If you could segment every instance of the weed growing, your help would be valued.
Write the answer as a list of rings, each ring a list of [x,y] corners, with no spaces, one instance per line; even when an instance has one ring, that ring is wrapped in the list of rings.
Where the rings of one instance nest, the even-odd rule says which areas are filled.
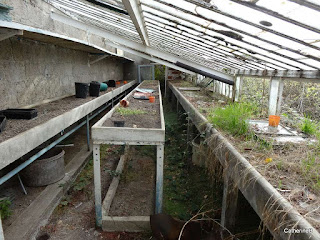
[[[124,108],[117,108],[117,110],[116,110],[120,115],[124,116],[133,115],[145,114],[148,112],[141,110],[134,109]]]
[[[300,128],[302,132],[308,135],[315,135],[317,132],[317,126],[318,128],[317,124],[312,121],[309,117],[305,117],[301,125],[301,128]]]
[[[201,207],[205,206],[202,210],[215,209],[219,207],[218,202],[220,198],[215,195],[219,195],[220,191],[215,192],[215,190],[211,183],[210,179],[205,170],[205,169],[192,165],[191,160],[191,156],[188,150],[187,135],[184,133],[186,129],[185,121],[185,115],[181,115],[182,120],[178,118],[177,114],[170,110],[170,106],[165,100],[164,104],[166,131],[165,163],[164,170],[164,212],[180,219],[184,220],[188,220],[198,212]]]
[[[12,204],[10,200],[8,198],[4,198],[0,200],[0,214],[2,219],[6,219],[7,217],[11,216],[12,212],[10,208],[11,204]]]
[[[209,115],[208,118],[209,121],[214,124],[214,126],[236,136],[246,135],[249,129],[249,125],[247,121],[255,112],[257,108],[255,105],[247,103],[233,103],[225,107],[219,107],[212,110]]]

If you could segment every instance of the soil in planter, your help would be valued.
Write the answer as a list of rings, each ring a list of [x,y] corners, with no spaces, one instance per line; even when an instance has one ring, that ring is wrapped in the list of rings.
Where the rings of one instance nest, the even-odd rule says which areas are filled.
[[[0,143],[21,133],[39,125],[42,124],[55,117],[71,110],[96,98],[97,97],[92,97],[88,96],[88,97],[84,99],[80,98],[76,98],[75,96],[71,96],[65,98],[48,103],[39,105],[35,107],[38,112],[38,116],[30,120],[18,119],[11,119],[7,120],[7,124],[5,129],[0,135]],[[108,88],[106,91],[100,92],[100,96],[101,96],[115,89],[116,88]]]
[[[111,216],[148,216],[154,213],[155,191],[155,169],[156,171],[155,159],[156,159],[154,146],[136,146],[131,148],[123,171],[121,175],[120,182],[114,199],[111,206],[109,214]]]
[[[155,90],[155,92],[151,95],[155,96],[155,102],[151,103],[147,100],[135,99],[132,95],[128,97],[129,105],[127,108],[122,107],[118,107],[110,118],[106,120],[103,124],[103,126],[114,127],[114,121],[125,121],[124,127],[137,128],[161,128],[161,123],[159,102],[158,84],[148,82],[139,87],[146,88]]]

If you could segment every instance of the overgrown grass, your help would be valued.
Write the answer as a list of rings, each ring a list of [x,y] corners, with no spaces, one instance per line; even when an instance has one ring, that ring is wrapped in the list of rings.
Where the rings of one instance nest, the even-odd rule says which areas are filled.
[[[134,109],[124,108],[120,107],[122,108],[117,108],[117,110],[116,110],[119,114],[124,116],[133,115],[146,114],[147,112],[142,110]]]
[[[214,124],[214,126],[236,136],[245,135],[248,133],[249,127],[247,120],[256,113],[257,109],[256,105],[248,103],[233,103],[225,107],[219,107],[214,109],[209,113],[208,118],[209,121]]]
[[[306,159],[302,160],[302,165],[301,163],[302,169],[302,174],[305,179],[309,184],[308,185],[314,190],[318,192],[320,191],[320,163],[319,152],[317,151],[316,151],[308,153]]]
[[[305,117],[301,125],[301,128],[300,128],[303,133],[310,135],[315,135],[317,132],[318,125],[308,117]]]

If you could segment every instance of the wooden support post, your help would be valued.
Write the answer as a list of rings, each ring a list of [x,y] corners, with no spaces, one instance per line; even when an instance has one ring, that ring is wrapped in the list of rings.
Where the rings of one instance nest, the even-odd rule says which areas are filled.
[[[224,182],[223,197],[222,204],[221,221],[221,225],[225,227],[232,232],[233,232],[235,227],[236,217],[238,194],[238,189],[235,185],[227,169],[224,170],[227,171],[224,175]]]
[[[95,198],[95,205],[96,221],[96,225],[99,227],[101,227],[102,223],[102,219],[101,196],[101,183],[100,156],[100,145],[96,144],[94,144],[93,147],[93,151],[94,171],[94,178]]]
[[[282,82],[281,78],[272,78],[270,82],[270,86],[269,103],[269,115],[278,115],[280,114],[282,98],[283,86],[283,80]]]
[[[157,170],[156,179],[156,210],[155,208],[156,214],[162,212],[163,188],[163,173],[164,155],[164,144],[160,144],[162,145],[157,145],[157,161],[156,172]]]

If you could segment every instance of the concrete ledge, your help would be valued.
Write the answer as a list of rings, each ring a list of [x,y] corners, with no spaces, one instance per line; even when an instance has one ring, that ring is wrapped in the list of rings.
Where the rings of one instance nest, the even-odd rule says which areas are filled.
[[[320,240],[320,233],[304,218],[293,207],[255,168],[217,131],[197,109],[188,101],[172,83],[168,83],[169,87],[188,115],[196,126],[199,131],[206,133],[206,137],[210,141],[208,145],[211,150],[219,161],[228,175],[231,176],[236,185],[265,224],[276,239],[293,240]],[[296,233],[289,234],[284,233],[284,228],[307,229],[311,232],[303,233]]]
[[[128,232],[140,232],[145,230],[150,229],[150,217],[148,216],[136,216],[120,217],[116,217],[104,216],[102,220],[102,228],[104,231],[113,232],[123,232],[121,231]]]
[[[18,159],[38,146],[44,142],[48,140],[68,127],[81,119],[118,95],[133,86],[137,81],[132,81],[120,87],[93,100],[73,109],[46,122],[22,133],[1,143],[0,144],[0,169],[1,169]]]
[[[119,103],[109,112],[92,127],[92,138],[95,144],[99,144],[103,143],[108,144],[127,144],[138,145],[142,142],[150,142],[154,144],[163,143],[165,140],[165,126],[162,105],[161,93],[159,84],[158,82],[159,103],[161,124],[161,128],[135,128],[121,127],[123,128],[115,127],[107,127],[102,125],[107,119],[111,117],[114,112],[120,105]],[[135,89],[129,93],[124,99],[126,99],[132,95],[135,91]],[[141,85],[140,84],[137,88]]]

